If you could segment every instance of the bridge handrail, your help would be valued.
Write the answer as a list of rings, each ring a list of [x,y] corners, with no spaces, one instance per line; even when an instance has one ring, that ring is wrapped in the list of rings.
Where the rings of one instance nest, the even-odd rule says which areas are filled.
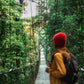
[[[34,61],[33,63],[29,63],[29,65],[25,65],[24,67],[12,68],[9,69],[9,71],[3,72],[0,73],[0,75],[9,73],[13,71],[26,68],[32,66],[34,64],[39,62],[39,60]]]

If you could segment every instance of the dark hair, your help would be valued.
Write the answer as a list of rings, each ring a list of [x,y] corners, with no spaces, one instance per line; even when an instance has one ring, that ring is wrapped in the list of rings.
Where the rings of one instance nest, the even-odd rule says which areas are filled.
[[[55,49],[62,48],[65,46],[58,46],[55,44],[54,43]]]
[[[51,56],[51,63],[53,61],[54,57],[54,56],[56,52],[54,52]]]

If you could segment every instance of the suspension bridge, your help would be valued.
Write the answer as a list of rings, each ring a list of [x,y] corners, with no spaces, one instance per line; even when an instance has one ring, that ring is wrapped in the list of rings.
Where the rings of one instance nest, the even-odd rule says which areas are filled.
[[[39,72],[38,73],[35,84],[50,84],[49,78],[49,74],[45,72],[46,66],[47,68],[45,57],[43,50],[41,50],[40,65]]]
[[[57,28],[58,29],[60,29],[61,26],[66,27],[66,26],[71,29],[70,26],[72,26],[73,29],[75,25],[75,23],[71,25],[69,26],[70,23],[66,25],[65,25],[68,20],[71,22],[75,21],[75,19],[79,20],[77,16],[77,19],[74,12],[73,16],[71,16],[67,15],[66,17],[66,19],[64,15],[60,15],[62,14],[62,11],[65,15],[68,13],[71,13],[69,12],[64,11],[68,6],[67,7],[65,6],[63,11],[61,9],[61,4],[63,6],[65,5],[60,1],[56,0],[52,0],[57,4],[51,4],[51,0],[0,0],[0,84],[50,84],[49,75],[49,74],[45,72],[46,66],[47,68],[46,60],[47,60],[51,59],[49,57],[51,53],[52,48],[50,48],[51,46],[51,44],[47,43],[52,41],[49,39],[50,38],[52,37],[51,33],[53,33],[54,35],[55,31],[60,31],[53,28],[53,26]],[[84,68],[81,68],[80,71],[80,76],[79,80],[77,84],[83,84],[84,82],[82,83],[79,82],[84,81]],[[45,36],[43,36],[44,42],[46,42],[42,44],[46,44],[44,47],[45,51],[41,48],[40,47],[42,43],[41,42],[42,39],[40,34],[42,34],[43,35],[45,33]],[[48,30],[47,29],[46,24],[48,22],[52,23]],[[50,9],[48,9],[47,4],[48,1],[50,1],[51,7]],[[83,63],[81,57],[78,53],[79,60],[81,60],[81,64]],[[56,8],[54,11],[54,13],[52,12],[52,8]],[[81,28],[81,26],[80,29],[77,30],[77,32],[79,31],[78,35],[79,35]],[[79,8],[80,10],[79,4],[77,12],[78,10],[80,13]],[[78,45],[73,49],[74,51],[77,47]],[[65,20],[65,22],[63,22],[62,21],[64,18]],[[54,30],[54,33],[52,32],[50,31],[53,30]],[[83,8],[83,5],[81,5],[81,8]],[[43,31],[47,31],[46,30],[48,31],[46,33],[44,32]],[[47,35],[47,33],[50,33],[50,35]],[[80,50],[80,48],[76,49],[78,50]],[[63,25],[59,24],[62,22],[62,24]],[[43,28],[43,30],[42,32],[41,30]],[[78,44],[80,44],[80,40],[79,42]],[[82,48],[81,46],[81,50],[82,52]],[[71,32],[73,30],[70,30],[70,31]],[[82,32],[81,35],[79,36],[82,36]],[[56,7],[53,6],[56,5]],[[50,14],[50,15],[47,14],[51,13]],[[42,27],[46,27],[46,28],[44,28]],[[18,2],[20,3],[15,3]],[[59,13],[58,11],[59,8]],[[64,31],[66,30],[65,28]],[[51,37],[47,37],[48,36],[49,36]],[[81,55],[83,56],[82,53]],[[67,0],[63,0],[65,1]],[[59,5],[60,7],[58,7]],[[23,7],[23,11],[22,9]],[[81,15],[77,15],[79,16]],[[69,16],[69,18],[67,17]],[[80,21],[82,21],[81,19]],[[58,27],[57,25],[58,23]],[[82,25],[78,25],[80,26]],[[43,14],[45,15],[42,15]],[[70,35],[71,37],[71,34]]]

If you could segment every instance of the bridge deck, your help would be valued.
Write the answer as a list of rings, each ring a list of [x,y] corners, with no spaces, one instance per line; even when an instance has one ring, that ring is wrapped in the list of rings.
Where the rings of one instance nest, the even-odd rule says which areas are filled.
[[[50,84],[49,78],[49,74],[45,72],[46,64],[45,57],[43,51],[41,51],[41,55],[40,59],[41,61],[40,62],[40,66],[39,70],[35,84]]]

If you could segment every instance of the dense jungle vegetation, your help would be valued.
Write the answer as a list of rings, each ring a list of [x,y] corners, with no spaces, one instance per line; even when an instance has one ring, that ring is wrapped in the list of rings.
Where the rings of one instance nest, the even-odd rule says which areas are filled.
[[[71,0],[46,0],[47,6],[46,8],[45,6],[45,2],[42,1],[42,3],[39,8],[40,8],[41,12],[39,16],[40,18],[41,16],[42,23],[42,27],[43,31],[41,33],[41,41],[42,39],[41,43],[44,48],[46,52],[47,57],[51,55],[50,54],[54,52],[55,51],[53,46],[53,42],[52,39],[55,34],[59,32],[65,32],[67,35],[67,43],[66,47],[70,50],[70,52],[74,54],[78,60],[78,61],[80,65],[80,67],[84,67],[84,39],[83,41],[84,35],[83,36],[84,32],[84,24],[83,26],[84,20],[84,1],[78,0],[75,1]]]
[[[55,34],[59,32],[63,32],[67,34],[67,42],[66,46],[70,51],[72,53],[76,56],[77,59],[79,64],[79,69],[84,68],[84,24],[84,1],[80,0],[39,0],[38,11],[38,15],[34,17],[26,19],[21,19],[21,14],[25,4],[22,2],[25,0],[19,0],[20,2],[21,3],[14,1],[16,0],[0,0],[0,81],[2,81],[1,84],[12,84],[16,82],[21,84],[33,84],[35,83],[30,81],[34,81],[38,70],[39,62],[38,62],[40,54],[40,46],[41,44],[44,49],[46,60],[50,60],[51,56],[52,53],[55,52],[53,45],[53,41],[52,39]],[[83,84],[84,82],[84,74],[83,76],[81,72],[79,72],[79,77],[78,84]]]
[[[24,8],[24,4],[19,3],[14,0],[0,0],[0,82],[1,80],[0,84],[11,84],[16,82],[18,84],[18,83],[22,84],[27,82],[28,84],[28,82],[32,84],[31,80],[35,80],[35,76],[36,76],[38,70],[38,66],[37,65],[39,64],[38,59],[39,61],[38,48],[38,34],[35,30],[35,32],[33,32],[32,25],[31,23],[27,24],[27,20],[23,19],[21,19],[21,15],[22,11]],[[29,21],[31,22],[31,17]],[[29,78],[33,77],[32,78],[32,79]],[[36,73],[35,71],[36,69]]]

